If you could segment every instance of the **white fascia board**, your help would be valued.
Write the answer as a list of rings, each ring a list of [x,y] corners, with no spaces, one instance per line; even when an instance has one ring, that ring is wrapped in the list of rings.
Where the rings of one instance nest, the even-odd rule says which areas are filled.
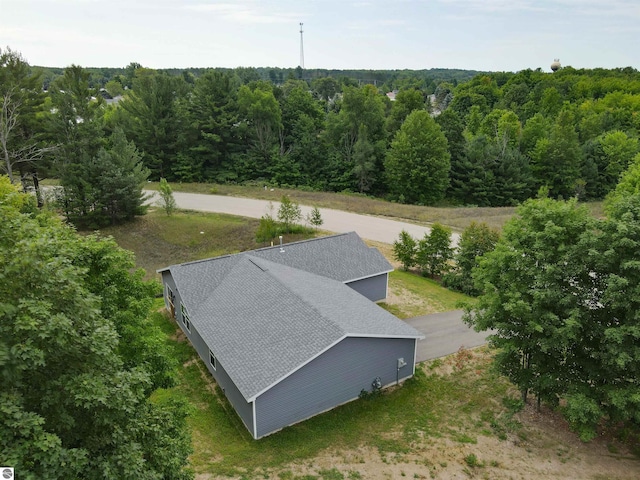
[[[392,272],[394,271],[392,268],[391,270],[383,271],[370,275],[356,278],[344,281],[342,283],[346,284],[362,280],[379,276],[383,274],[387,274]]]
[[[256,394],[246,400],[249,402],[254,402],[254,406],[257,398],[265,392],[269,390],[274,386],[287,378],[314,360],[340,342],[345,339],[349,335],[344,335],[326,347],[315,355],[286,374],[272,383]]]
[[[403,335],[381,334],[368,334],[352,333],[345,335],[352,338],[377,338],[400,339],[412,339],[416,340],[425,339],[424,335]]]

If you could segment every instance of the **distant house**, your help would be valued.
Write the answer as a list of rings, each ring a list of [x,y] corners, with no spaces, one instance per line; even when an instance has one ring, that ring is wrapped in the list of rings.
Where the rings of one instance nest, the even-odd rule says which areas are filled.
[[[183,330],[253,437],[257,439],[357,398],[362,390],[370,391],[373,385],[385,387],[413,376],[417,341],[423,335],[372,302],[386,297],[388,274],[393,268],[376,249],[370,248],[353,232],[166,267],[161,270],[166,306]]]

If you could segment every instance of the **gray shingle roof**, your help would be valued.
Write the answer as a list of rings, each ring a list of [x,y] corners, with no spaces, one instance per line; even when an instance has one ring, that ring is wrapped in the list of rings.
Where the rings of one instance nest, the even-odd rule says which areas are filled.
[[[343,282],[369,277],[394,270],[392,266],[377,249],[368,247],[355,232],[341,234],[285,244],[283,254],[280,250],[280,246],[269,247],[251,251],[172,266],[168,267],[181,292],[182,298],[190,305],[198,305],[204,302],[241,256],[248,254]]]
[[[291,243],[283,245],[284,253],[280,252],[280,246],[264,248],[249,252],[254,256],[344,282],[376,275],[393,270],[391,265],[377,249],[368,247],[355,232],[347,233]]]
[[[252,256],[247,254],[237,262],[210,298],[195,311],[189,311],[191,321],[246,399],[250,400],[315,357],[346,336],[420,338],[421,334],[360,294],[340,282]]]
[[[250,400],[318,355],[346,336],[362,336],[420,338],[420,333],[343,283],[391,271],[392,267],[377,250],[369,248],[354,232],[284,245],[284,253],[278,246],[168,267],[193,324],[246,399]]]

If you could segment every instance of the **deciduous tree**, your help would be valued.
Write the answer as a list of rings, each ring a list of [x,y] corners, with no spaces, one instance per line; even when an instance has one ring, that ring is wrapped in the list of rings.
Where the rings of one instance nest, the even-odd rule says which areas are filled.
[[[472,276],[472,271],[478,264],[479,258],[483,256],[484,254],[493,250],[499,238],[499,232],[491,228],[485,223],[479,223],[473,222],[462,232],[457,250],[454,257],[455,263],[455,268],[444,276],[444,285],[470,295],[478,296],[481,292],[475,287]]]
[[[165,212],[168,216],[172,215],[176,208],[176,203],[171,186],[169,184],[164,178],[161,177],[158,191],[160,196],[160,203]]]
[[[499,348],[495,363],[500,371],[519,387],[525,401],[530,390],[540,398],[555,403],[580,374],[575,363],[575,351],[584,348],[590,341],[588,333],[583,329],[581,316],[592,300],[593,282],[585,262],[586,232],[590,233],[594,221],[585,207],[579,206],[576,201],[557,201],[545,198],[525,202],[517,211],[518,215],[505,225],[502,236],[494,249],[481,257],[478,267],[473,272],[476,288],[483,292],[472,314],[467,314],[465,320],[480,330],[492,329],[496,332],[489,336],[491,344]]]
[[[72,478],[161,478],[190,479],[193,475],[184,469],[191,448],[182,404],[151,401],[150,393],[158,386],[168,386],[165,367],[173,365],[164,351],[162,336],[147,320],[154,287],[141,281],[141,273],[131,275],[133,260],[110,240],[79,236],[56,219],[45,214],[22,213],[3,197],[0,201],[0,260],[2,307],[0,314],[0,368],[4,387],[0,395],[0,446],[4,462],[15,467],[26,478],[53,479]]]
[[[409,203],[431,204],[442,199],[449,183],[450,157],[446,138],[437,124],[426,111],[414,111],[407,118],[393,140],[385,161],[385,167],[388,187],[390,192],[397,198]]]
[[[416,263],[425,276],[440,277],[448,271],[451,267],[450,262],[453,257],[454,251],[451,242],[451,229],[438,223],[434,223],[429,233],[425,235],[423,239],[419,241],[416,254]]]
[[[299,204],[291,201],[287,195],[283,195],[280,202],[280,206],[278,210],[278,220],[282,223],[284,228],[287,233],[290,232],[291,227],[301,220],[302,216],[301,210]]]

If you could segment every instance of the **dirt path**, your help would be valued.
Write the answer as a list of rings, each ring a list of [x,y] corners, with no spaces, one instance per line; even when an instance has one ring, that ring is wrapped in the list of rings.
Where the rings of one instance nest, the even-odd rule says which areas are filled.
[[[323,221],[322,229],[338,233],[356,231],[362,238],[390,244],[397,239],[400,232],[404,229],[417,239],[421,239],[430,229],[424,226],[377,217],[346,212],[332,209],[319,208]],[[223,213],[253,218],[259,218],[268,213],[269,201],[236,197],[178,192],[173,192],[178,208],[199,211]],[[157,192],[151,191],[144,191],[151,197],[148,203],[157,203]],[[303,217],[307,216],[313,207],[301,205]],[[457,245],[460,236],[454,232],[452,236],[452,244]],[[279,202],[272,202],[274,207],[273,214],[276,215],[279,207]]]

